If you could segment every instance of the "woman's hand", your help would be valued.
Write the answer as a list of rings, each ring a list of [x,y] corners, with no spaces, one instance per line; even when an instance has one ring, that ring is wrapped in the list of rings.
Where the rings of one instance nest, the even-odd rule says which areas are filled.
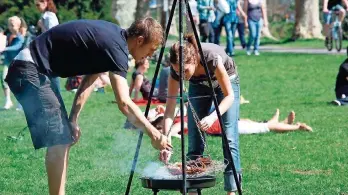
[[[172,152],[168,150],[161,150],[159,156],[159,160],[166,164],[168,164],[171,157]]]
[[[200,122],[200,126],[201,130],[206,131],[210,128],[217,119],[217,116],[215,111],[214,113],[213,113],[208,116],[203,118]]]

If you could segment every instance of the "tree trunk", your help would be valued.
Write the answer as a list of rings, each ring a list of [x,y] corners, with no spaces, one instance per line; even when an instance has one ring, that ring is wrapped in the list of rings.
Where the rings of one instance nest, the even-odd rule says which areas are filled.
[[[305,39],[316,38],[323,39],[323,36],[321,32],[322,30],[322,26],[319,19],[319,0],[296,0],[295,7],[296,11],[295,22],[295,26],[292,38],[294,40],[301,38]]]
[[[134,14],[136,10],[136,8],[137,0],[113,0],[112,5],[112,12],[114,17],[122,28],[128,28],[134,20]]]
[[[274,37],[271,33],[269,29],[269,26],[265,27],[263,27],[262,31],[262,35],[265,37],[269,38],[273,40],[277,40],[278,39]],[[266,0],[264,0],[264,5],[266,9],[267,10],[267,3]],[[267,13],[266,19],[265,17],[264,20],[266,20],[268,23],[268,10]]]
[[[179,8],[179,4],[177,2],[176,7],[176,9],[174,13],[170,29],[169,34],[170,35],[177,36],[179,35],[178,30],[178,24],[177,24]],[[170,16],[171,9],[173,2],[173,0],[167,0],[169,1],[168,8],[168,20],[169,18],[169,14]],[[180,2],[179,0],[178,2]]]
[[[136,8],[136,12],[134,14],[135,20],[145,17],[149,15],[149,0],[137,0]]]

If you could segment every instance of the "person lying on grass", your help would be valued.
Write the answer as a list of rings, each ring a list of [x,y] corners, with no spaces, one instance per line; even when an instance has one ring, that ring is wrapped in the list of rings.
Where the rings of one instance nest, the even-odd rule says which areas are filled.
[[[140,109],[131,99],[129,95],[129,89],[126,77],[128,69],[128,54],[132,55],[136,60],[144,59],[152,55],[163,41],[163,29],[157,21],[151,18],[146,18],[135,21],[128,29],[123,29],[112,23],[100,20],[75,20],[56,26],[43,33],[30,43],[29,47],[22,50],[11,64],[6,79],[12,92],[23,107],[35,150],[36,149],[47,147],[46,162],[46,169],[48,177],[49,193],[53,195],[65,195],[65,187],[66,175],[70,147],[80,139],[81,131],[77,121],[83,107],[94,88],[94,82],[103,72],[108,72],[110,80],[119,109],[133,124],[145,131],[150,138],[153,148],[171,150],[171,146],[167,141],[167,137],[163,135],[145,118]],[[76,93],[69,117],[65,108],[63,100],[57,87],[52,82],[54,77],[69,77],[77,75],[85,75]],[[118,122],[115,119],[109,122]]]
[[[278,133],[282,133],[301,130],[302,131],[313,132],[312,128],[306,124],[301,122],[294,123],[295,119],[295,112],[291,111],[288,115],[283,121],[279,121],[279,117],[280,113],[278,108],[273,117],[269,120],[264,122],[260,122],[254,121],[250,119],[240,119],[238,122],[238,126],[239,134],[257,134],[273,132]],[[169,137],[175,137],[180,138],[181,130],[181,126],[180,117],[176,117],[172,126],[170,130]],[[156,115],[152,114],[154,118],[149,118],[149,120],[158,130],[163,131],[163,114],[159,113]],[[220,124],[218,120],[216,120],[211,127],[206,130],[205,132],[210,135],[221,135],[221,128]],[[184,133],[187,134],[187,116],[185,116],[184,120]],[[159,109],[153,109],[154,111]]]

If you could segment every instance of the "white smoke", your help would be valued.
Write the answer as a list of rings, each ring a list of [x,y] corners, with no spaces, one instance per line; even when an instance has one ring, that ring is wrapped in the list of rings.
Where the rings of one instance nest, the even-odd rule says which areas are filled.
[[[177,177],[175,176],[173,176],[163,164],[155,162],[151,162],[147,164],[147,165],[142,172],[142,176],[147,178],[158,179],[167,179],[171,178],[172,179]]]

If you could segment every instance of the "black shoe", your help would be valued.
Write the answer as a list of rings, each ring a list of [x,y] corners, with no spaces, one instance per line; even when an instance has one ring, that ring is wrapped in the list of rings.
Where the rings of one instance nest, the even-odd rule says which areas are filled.
[[[327,36],[325,39],[325,46],[327,47],[329,42],[329,38]]]

